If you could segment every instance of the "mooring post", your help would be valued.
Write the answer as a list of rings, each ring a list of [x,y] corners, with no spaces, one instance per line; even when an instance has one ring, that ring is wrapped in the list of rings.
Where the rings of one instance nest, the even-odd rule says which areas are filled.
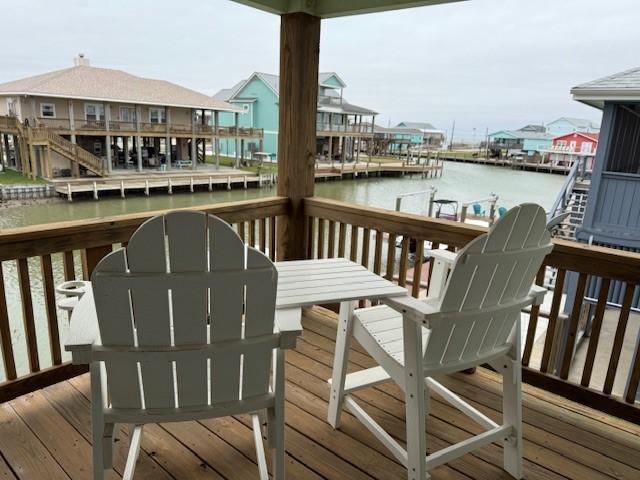
[[[124,182],[125,181],[121,180],[120,185],[120,190],[121,198],[125,199],[125,191]]]
[[[227,190],[231,190],[231,178],[228,174],[227,179]]]
[[[168,178],[168,194],[172,194],[173,193],[172,184],[172,179],[170,178]]]
[[[194,191],[194,186],[193,177],[190,177],[190,192],[193,193]]]
[[[208,190],[211,192],[213,190],[212,185],[212,178],[213,177],[209,176],[208,181]]]
[[[67,183],[67,191],[68,201],[71,202],[72,200],[72,195],[71,184],[69,183]]]
[[[94,199],[97,200],[98,200],[98,195],[97,184],[94,180],[93,185],[93,189]]]
[[[144,192],[146,196],[149,196],[149,183],[148,179],[145,179],[145,192]]]
[[[243,177],[243,188],[246,189],[247,189],[247,177],[245,174]]]

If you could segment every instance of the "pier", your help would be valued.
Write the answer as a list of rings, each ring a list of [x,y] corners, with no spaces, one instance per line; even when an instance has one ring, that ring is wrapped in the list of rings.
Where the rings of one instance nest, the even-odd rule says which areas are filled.
[[[278,176],[267,169],[262,173],[233,169],[219,170],[221,171],[208,169],[203,171],[131,173],[116,175],[105,178],[68,178],[52,180],[56,193],[69,201],[73,201],[74,196],[91,196],[97,201],[102,194],[119,195],[124,199],[128,193],[143,194],[149,196],[151,192],[173,194],[175,189],[187,190],[193,193],[196,189],[203,190],[242,188],[258,188],[275,184]],[[420,175],[424,178],[441,177],[443,170],[442,160],[420,164],[371,162],[322,164],[316,164],[315,173],[315,181],[340,180],[344,178],[365,178],[371,176],[387,176]]]

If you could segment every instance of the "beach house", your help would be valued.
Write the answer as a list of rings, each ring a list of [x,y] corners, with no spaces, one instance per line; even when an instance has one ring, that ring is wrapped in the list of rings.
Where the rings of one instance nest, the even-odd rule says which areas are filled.
[[[15,167],[29,175],[49,178],[71,176],[108,176],[115,170],[165,170],[174,167],[196,168],[204,163],[207,145],[216,145],[222,140],[236,142],[241,139],[261,139],[263,130],[254,128],[220,127],[218,120],[220,114],[239,115],[242,111],[239,107],[167,81],[144,78],[119,70],[93,67],[84,55],[79,55],[71,67],[5,83],[0,85],[0,135],[10,136],[15,150],[14,156]],[[8,139],[4,138],[2,144],[9,145]]]
[[[317,140],[316,150],[319,157],[339,160],[350,159],[356,156],[365,142],[373,138],[373,127],[377,113],[371,109],[352,104],[344,97],[343,92],[347,85],[336,72],[321,72],[318,76],[318,94],[316,124]],[[278,153],[279,91],[279,76],[271,74],[255,72],[247,78],[237,83],[233,87],[221,90],[214,96],[214,100],[227,102],[243,112],[236,118],[232,113],[221,114],[220,119],[222,125],[251,128],[258,128],[264,131],[263,143],[253,142],[241,142],[239,147],[243,155],[248,155],[252,152],[261,151],[269,154],[272,158],[276,158]],[[221,141],[221,155],[236,155],[236,143]]]

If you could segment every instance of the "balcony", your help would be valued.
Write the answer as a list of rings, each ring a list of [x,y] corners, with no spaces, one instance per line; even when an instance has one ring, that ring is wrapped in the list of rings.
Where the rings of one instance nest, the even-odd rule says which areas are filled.
[[[373,136],[373,133],[369,124],[354,124],[342,125],[317,122],[316,127],[317,135],[327,135],[336,134],[344,136],[349,136],[349,134],[355,134],[359,136]]]
[[[629,362],[619,361],[638,318],[630,312],[632,296],[627,294],[620,310],[606,308],[607,293],[615,284],[635,287],[640,269],[640,254],[557,240],[537,283],[548,285],[545,274],[555,270],[555,289],[549,305],[523,313],[523,325],[527,325],[523,354],[525,442],[525,471],[527,478],[637,478],[640,473],[640,410],[635,400],[640,374],[638,354]],[[62,351],[67,316],[56,309],[53,286],[61,280],[87,278],[96,263],[116,245],[126,242],[137,226],[155,213],[150,213],[5,230],[0,235],[0,257],[3,273],[0,284],[0,330],[5,380],[0,386],[0,447],[3,453],[0,471],[14,479],[14,472],[25,478],[55,478],[86,478],[90,463],[89,382],[83,367],[70,365]],[[337,318],[334,313],[318,305],[305,313],[303,338],[287,358],[287,427],[288,471],[290,478],[402,478],[404,468],[349,414],[338,432],[331,429],[325,420]],[[423,258],[420,247],[457,249],[483,232],[483,228],[312,197],[302,203],[307,226],[304,243],[307,258],[346,256],[408,288],[416,296],[423,295],[429,283],[428,268],[411,268],[410,244],[417,244],[417,258]],[[252,478],[256,469],[249,419],[240,416],[192,423],[151,425],[144,438],[138,473],[153,478]],[[276,226],[289,218],[290,206],[288,198],[274,197],[199,208],[229,221],[244,240],[274,258],[280,247]],[[439,380],[491,418],[500,417],[499,376],[480,368],[474,375],[456,374]],[[437,449],[479,432],[479,427],[443,402],[435,400],[428,424],[429,448]],[[358,394],[365,407],[402,443],[404,436],[404,399],[397,387],[385,385]],[[501,446],[493,445],[432,471],[434,478],[507,478],[501,467]],[[561,327],[568,328],[570,338],[576,338],[585,306],[592,305],[594,328],[614,319],[614,339],[594,333],[584,342],[586,354],[573,356],[573,344],[562,345]],[[563,286],[572,275],[577,282],[578,299],[568,317],[561,313]],[[356,343],[350,356],[352,369],[368,368],[373,362]],[[604,277],[596,299],[584,299],[588,277]],[[117,444],[115,471],[122,474],[127,434],[123,431]],[[547,333],[538,332],[544,322]]]

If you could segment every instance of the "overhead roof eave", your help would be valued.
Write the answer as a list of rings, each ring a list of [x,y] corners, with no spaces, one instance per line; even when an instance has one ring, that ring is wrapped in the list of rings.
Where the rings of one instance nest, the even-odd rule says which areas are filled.
[[[466,0],[421,0],[417,1],[397,0],[232,0],[239,3],[271,13],[280,15],[290,13],[302,12],[322,18],[330,18],[386,11],[457,2]]]
[[[574,100],[581,102],[599,109],[604,109],[604,101],[619,102],[640,102],[640,90],[634,89],[622,90],[616,90],[594,89],[590,90],[586,89],[576,89],[578,88],[570,90]]]

